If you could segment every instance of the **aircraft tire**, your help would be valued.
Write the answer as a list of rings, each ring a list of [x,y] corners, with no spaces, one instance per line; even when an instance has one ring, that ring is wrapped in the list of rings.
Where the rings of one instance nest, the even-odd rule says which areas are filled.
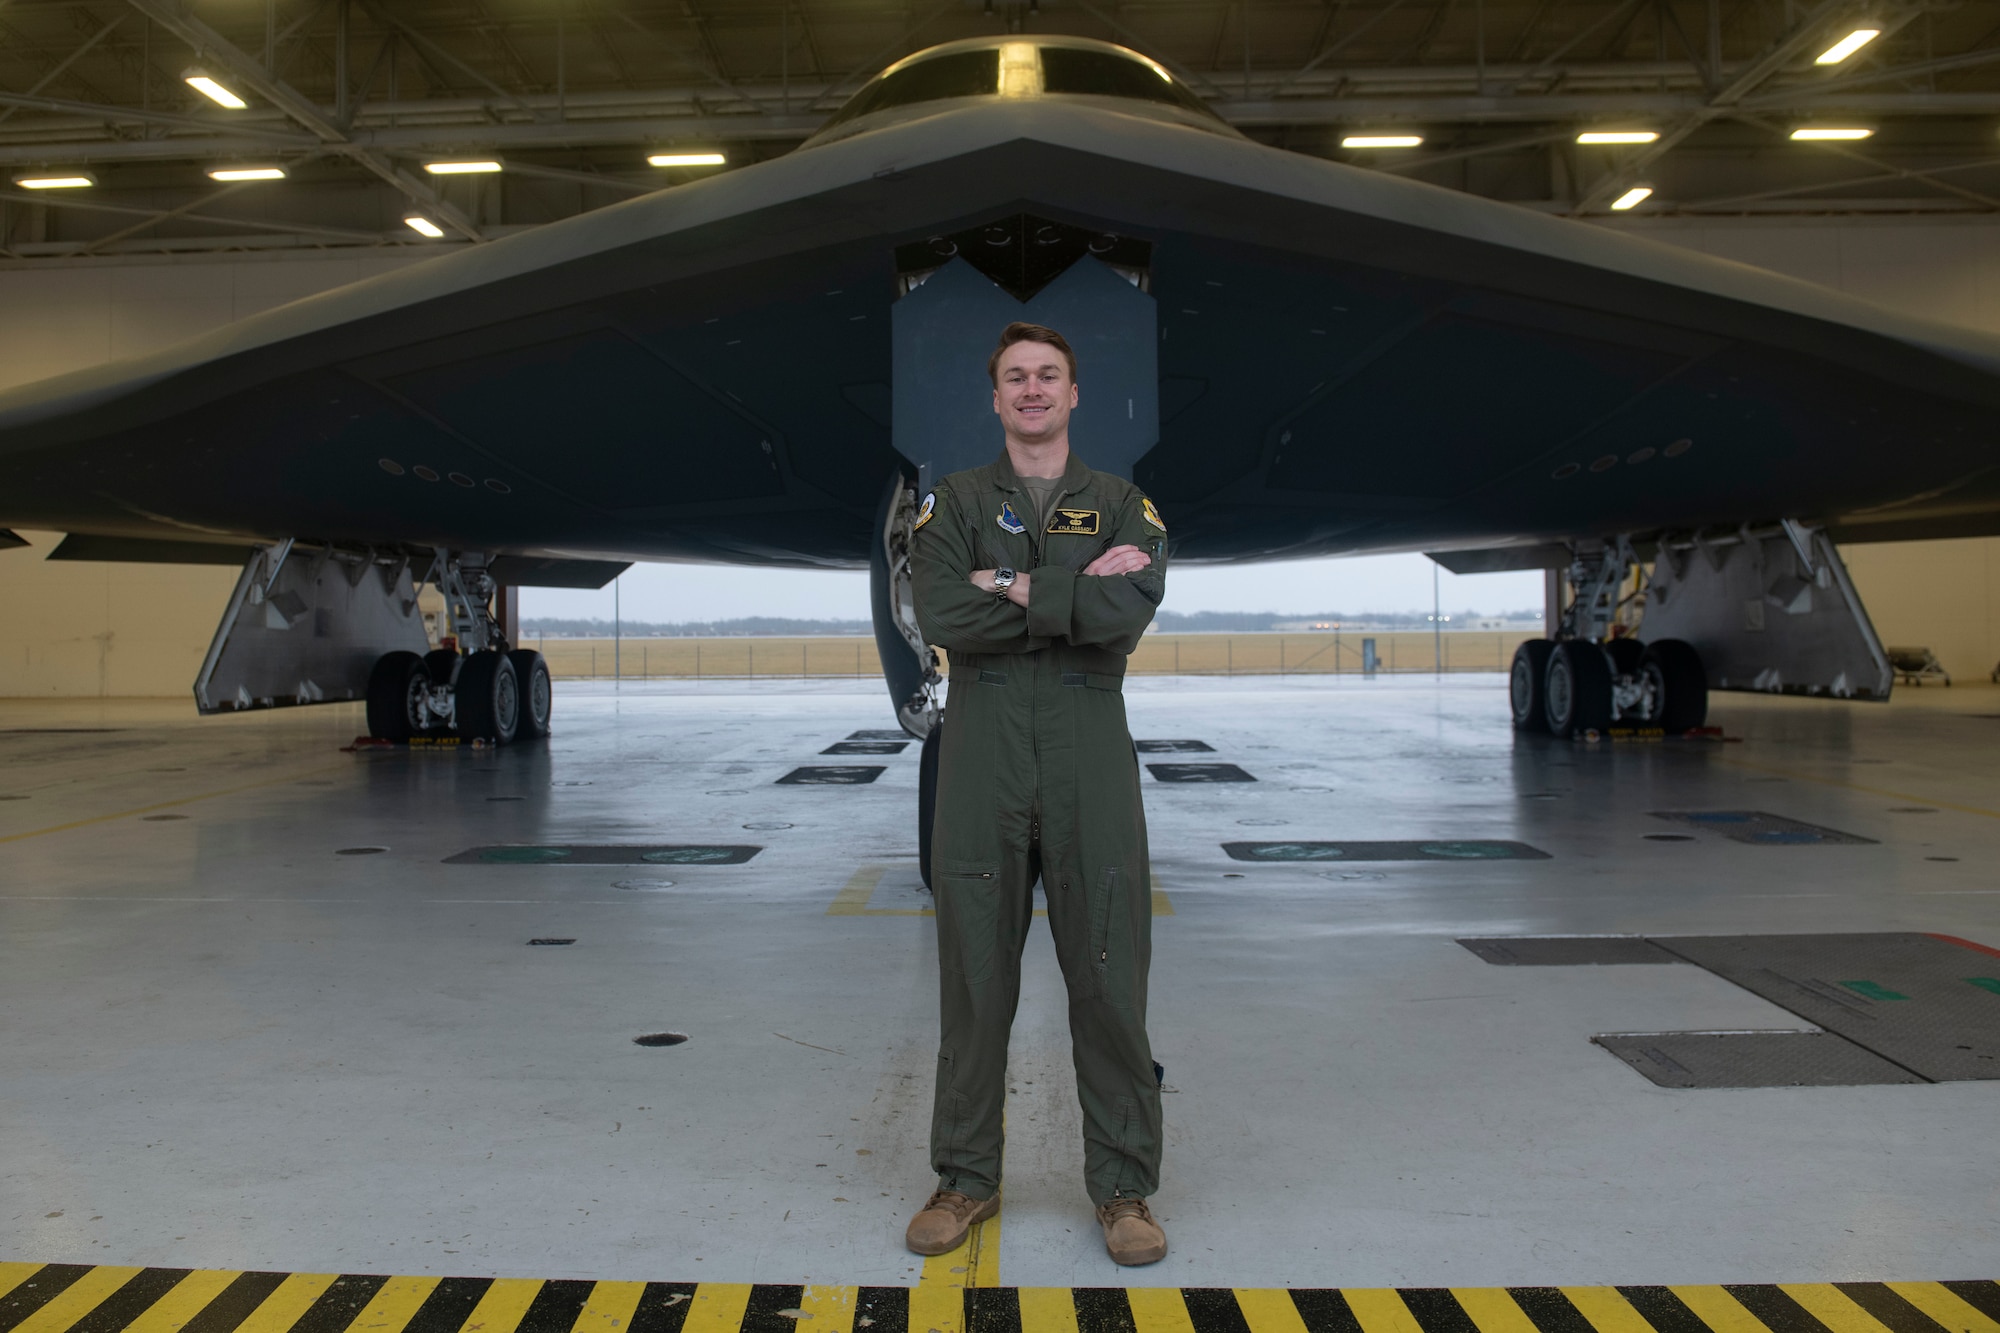
[[[1510,672],[1510,700],[1514,729],[1521,732],[1540,733],[1549,730],[1544,701],[1545,682],[1549,657],[1554,647],[1551,641],[1544,639],[1528,639],[1517,647]]]
[[[366,713],[370,737],[402,744],[427,731],[422,701],[430,686],[431,678],[423,657],[411,651],[397,651],[380,656],[372,669],[366,695]]]
[[[1669,732],[1683,732],[1705,725],[1708,697],[1706,673],[1698,652],[1693,646],[1681,640],[1664,639],[1647,645],[1641,670],[1653,685],[1652,695],[1659,700],[1652,723]]]
[[[1616,674],[1620,676],[1636,676],[1640,673],[1645,653],[1644,645],[1638,640],[1628,637],[1619,637],[1606,642],[1603,646]]]
[[[521,706],[519,684],[513,664],[505,653],[487,649],[466,657],[460,667],[455,692],[455,730],[462,740],[484,740],[497,745],[511,742],[517,733]]]
[[[1558,737],[1574,738],[1592,730],[1602,732],[1609,729],[1614,715],[1611,664],[1600,644],[1582,640],[1566,640],[1553,645],[1545,678],[1545,706],[1549,730]]]
[[[515,740],[546,738],[551,732],[552,694],[551,677],[544,657],[537,650],[515,649],[506,654],[513,665],[519,689],[520,705],[518,722],[515,734]]]
[[[919,797],[919,866],[922,882],[928,891],[932,886],[931,859],[933,838],[932,833],[936,812],[939,769],[939,751],[943,722],[941,718],[923,739],[920,752]]]
[[[433,683],[453,683],[465,659],[454,649],[441,648],[428,651],[423,657]]]

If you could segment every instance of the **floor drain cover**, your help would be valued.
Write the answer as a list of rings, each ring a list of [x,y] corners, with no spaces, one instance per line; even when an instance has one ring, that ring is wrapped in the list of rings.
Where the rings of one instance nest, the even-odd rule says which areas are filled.
[[[0,794],[0,801],[20,801],[30,799],[27,795],[5,794]]]
[[[1157,781],[1168,783],[1199,783],[1254,782],[1255,778],[1236,765],[1224,763],[1203,764],[1199,763],[1156,763],[1146,765]]]
[[[178,814],[162,814],[143,817],[144,822],[166,822],[187,820],[189,816]]]
[[[576,942],[575,938],[542,937],[530,939],[527,943],[531,946],[563,946],[572,945]]]
[[[668,1047],[686,1043],[689,1039],[686,1034],[675,1032],[661,1032],[639,1036],[633,1039],[635,1044],[648,1047]]]
[[[1237,823],[1242,826],[1282,826],[1287,825],[1291,822],[1283,819],[1267,818],[1247,818],[1238,820]]]
[[[850,741],[905,741],[909,739],[908,734],[900,729],[863,729],[849,734],[846,739]]]
[[[1167,753],[1213,753],[1213,747],[1204,741],[1193,739],[1150,739],[1134,741],[1138,752],[1154,754]]]
[[[1593,966],[1639,964],[1674,964],[1682,961],[1644,938],[1627,936],[1604,937],[1531,937],[1463,938],[1456,941],[1486,963],[1503,966]]]
[[[1907,814],[1923,814],[1938,813],[1938,809],[1933,807],[1893,807],[1889,808],[1889,812]]]
[[[1734,841],[1756,845],[1875,845],[1873,840],[1760,811],[1654,811],[1654,817],[1714,830]]]
[[[1671,1088],[1823,1087],[1922,1083],[1919,1077],[1830,1032],[1773,1032],[1602,1034],[1591,1039],[1659,1086]]]
[[[763,849],[753,845],[640,845],[504,845],[476,847],[444,859],[446,864],[512,865],[566,865],[589,866],[665,864],[743,864]]]
[[[1695,836],[1691,834],[1669,833],[1648,833],[1640,835],[1643,839],[1660,842],[1689,842],[1696,841]]]
[[[775,781],[782,785],[860,785],[874,782],[886,769],[882,766],[813,766],[797,768]]]
[[[661,879],[626,879],[612,882],[612,887],[619,890],[636,891],[656,891],[674,887],[676,881]]]
[[[826,755],[899,755],[909,743],[907,739],[899,740],[845,740],[831,745],[819,752]]]
[[[485,798],[488,802],[515,802],[524,801],[526,798],[520,795],[498,795]]]
[[[1280,842],[1232,842],[1221,844],[1228,857],[1239,861],[1274,862],[1350,861],[1355,862],[1416,861],[1530,860],[1550,859],[1549,854],[1523,843],[1508,841],[1460,841],[1377,841],[1355,842],[1302,841]]]
[[[756,831],[774,831],[791,829],[795,826],[791,823],[779,822],[755,822],[742,825],[745,830]]]
[[[714,789],[704,793],[713,796],[739,796],[748,794],[746,790],[742,789]]]
[[[360,846],[337,849],[335,855],[346,856],[360,856],[384,853],[390,850],[387,846]]]

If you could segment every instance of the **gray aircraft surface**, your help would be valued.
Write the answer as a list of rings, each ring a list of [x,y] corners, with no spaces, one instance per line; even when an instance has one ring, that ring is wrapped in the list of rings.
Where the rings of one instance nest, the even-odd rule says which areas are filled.
[[[394,739],[446,728],[502,741],[548,728],[547,668],[494,621],[495,587],[600,586],[633,559],[873,568],[876,631],[898,717],[916,735],[932,729],[937,674],[908,607],[907,550],[916,501],[931,476],[988,460],[1000,447],[983,368],[999,327],[1022,318],[1064,329],[1080,350],[1077,448],[1090,465],[1133,477],[1166,513],[1176,560],[1241,561],[1421,549],[1457,571],[1548,568],[1572,590],[1556,636],[1523,647],[1512,676],[1515,722],[1526,730],[1699,726],[1710,686],[1883,698],[1893,675],[1833,543],[2000,533],[2000,476],[1989,429],[2000,395],[2000,339],[1895,314],[1822,288],[1594,227],[1250,142],[1142,55],[1100,42],[1035,36],[954,43],[914,55],[878,75],[799,151],[294,303],[164,351],[0,393],[0,522],[66,531],[57,559],[224,560],[244,568],[195,688],[204,712],[367,696],[372,730]],[[414,601],[427,580],[446,594],[460,652],[430,650]],[[1645,635],[1620,635],[1639,605]]]

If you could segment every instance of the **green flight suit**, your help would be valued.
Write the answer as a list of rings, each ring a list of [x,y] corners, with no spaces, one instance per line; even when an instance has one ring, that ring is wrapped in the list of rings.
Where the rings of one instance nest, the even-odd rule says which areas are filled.
[[[931,861],[941,973],[941,1034],[931,1151],[943,1187],[989,1199],[1001,1182],[1007,1047],[1019,993],[1020,962],[1039,878],[1068,995],[1074,1061],[1084,1124],[1086,1188],[1094,1202],[1156,1192],[1162,1139],[1160,1095],[1145,1027],[1152,908],[1147,841],[1138,770],[1121,694],[1126,662],[1165,594],[1166,532],[1156,508],[1128,481],[1090,470],[1072,454],[1046,523],[1037,523],[1033,504],[1004,452],[995,464],[946,476],[924,504],[914,541],[913,586],[918,621],[927,641],[948,651],[951,686],[942,737]],[[969,583],[971,571],[1003,566],[1030,574],[1030,602],[1025,609]],[[1131,575],[1086,576],[1077,572],[1114,545],[1146,550],[1153,564]]]

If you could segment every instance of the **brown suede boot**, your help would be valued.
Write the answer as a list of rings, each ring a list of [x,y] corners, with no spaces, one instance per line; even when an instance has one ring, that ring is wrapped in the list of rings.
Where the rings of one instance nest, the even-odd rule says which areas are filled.
[[[1096,1211],[1104,1233],[1107,1250],[1117,1264],[1135,1266],[1153,1263],[1165,1257],[1168,1247],[1164,1233],[1153,1217],[1145,1199],[1121,1196],[1099,1206]]]
[[[948,1253],[964,1243],[972,1226],[997,1214],[999,1207],[999,1195],[985,1200],[977,1200],[957,1191],[940,1189],[931,1196],[923,1208],[911,1219],[906,1232],[906,1244],[910,1250],[920,1255],[933,1256]]]

